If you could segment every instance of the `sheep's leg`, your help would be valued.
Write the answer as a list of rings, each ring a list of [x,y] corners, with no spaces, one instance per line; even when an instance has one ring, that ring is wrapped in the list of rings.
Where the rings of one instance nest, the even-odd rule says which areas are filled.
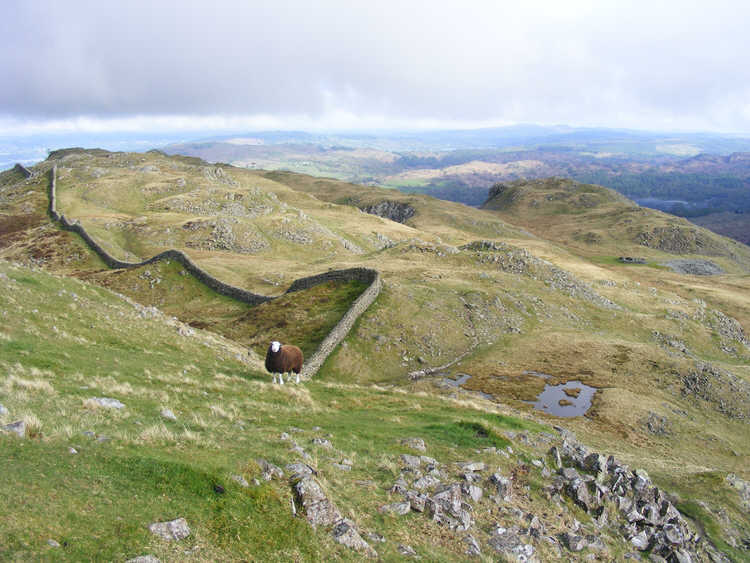
[[[300,376],[298,372],[296,375],[296,383],[299,384],[300,382]]]
[[[284,374],[279,374],[280,384],[284,385],[283,375]]]
[[[276,384],[277,382],[277,374],[275,373],[271,374],[273,375],[273,384]]]

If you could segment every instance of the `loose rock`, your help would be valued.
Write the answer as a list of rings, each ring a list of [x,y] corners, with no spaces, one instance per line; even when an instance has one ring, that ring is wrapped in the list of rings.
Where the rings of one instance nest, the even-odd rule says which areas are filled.
[[[26,427],[25,423],[22,419],[21,421],[17,421],[0,427],[3,431],[17,434],[21,438],[25,437],[25,427]]]
[[[116,399],[103,397],[94,397],[90,400],[102,407],[106,408],[121,409],[125,407],[123,403]]]
[[[153,523],[149,526],[149,530],[154,534],[166,540],[173,541],[179,541],[189,536],[191,532],[185,519],[183,518],[179,518],[172,521]]]
[[[400,443],[403,445],[419,451],[426,451],[426,447],[423,439],[416,437],[409,438],[401,439]]]
[[[352,521],[344,519],[336,524],[332,531],[332,536],[336,542],[356,551],[365,553],[369,558],[376,558],[378,554],[360,535]]]

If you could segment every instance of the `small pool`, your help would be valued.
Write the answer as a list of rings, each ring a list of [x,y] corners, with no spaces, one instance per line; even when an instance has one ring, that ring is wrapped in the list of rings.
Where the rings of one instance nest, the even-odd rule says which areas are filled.
[[[471,378],[471,375],[467,374],[460,373],[453,376],[458,378],[457,379],[445,378],[444,380],[447,385],[454,387],[458,387],[462,385]]]
[[[537,397],[536,401],[527,401],[537,410],[559,417],[571,417],[582,416],[588,411],[592,404],[593,397],[597,389],[576,380],[557,385],[546,384],[544,389]]]

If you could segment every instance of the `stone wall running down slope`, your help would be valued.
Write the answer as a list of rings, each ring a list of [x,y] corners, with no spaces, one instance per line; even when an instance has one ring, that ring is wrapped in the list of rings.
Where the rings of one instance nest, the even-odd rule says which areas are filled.
[[[382,287],[380,275],[376,270],[365,268],[351,268],[340,270],[334,270],[295,280],[285,293],[301,291],[329,281],[358,281],[368,284],[367,288],[354,302],[322,342],[312,356],[306,359],[300,377],[307,379],[312,378],[335,348],[347,335],[357,319],[376,299]],[[92,238],[79,221],[71,221],[57,211],[56,196],[56,165],[50,170],[49,197],[49,215],[65,230],[77,233],[86,243],[110,268],[117,269],[135,268],[163,260],[173,260],[178,262],[197,279],[218,293],[252,305],[257,305],[277,298],[258,294],[222,282],[199,267],[182,251],[174,249],[167,250],[141,262],[125,262],[114,257]]]

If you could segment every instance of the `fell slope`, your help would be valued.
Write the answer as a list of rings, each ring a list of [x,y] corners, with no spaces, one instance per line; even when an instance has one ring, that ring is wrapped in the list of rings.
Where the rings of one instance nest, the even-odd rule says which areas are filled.
[[[61,173],[58,203],[68,217],[79,219],[114,255],[143,259],[169,246],[181,248],[217,277],[262,293],[280,292],[292,279],[331,267],[367,266],[381,271],[386,286],[306,391],[323,390],[308,406],[316,414],[323,404],[337,426],[396,455],[396,436],[435,433],[434,424],[451,435],[438,448],[442,461],[474,456],[477,438],[504,430],[481,416],[466,419],[486,426],[467,437],[451,424],[465,420],[460,403],[443,402],[452,395],[489,398],[470,405],[477,413],[496,412],[558,424],[561,419],[534,411],[529,404],[546,384],[577,380],[597,389],[587,415],[565,420],[565,426],[596,449],[648,470],[655,482],[680,495],[681,502],[704,502],[684,509],[707,527],[713,541],[735,556],[749,527],[739,496],[727,479],[730,473],[747,480],[747,421],[750,414],[750,350],[743,326],[750,322],[750,280],[744,272],[742,247],[732,255],[712,256],[729,274],[708,279],[677,274],[653,265],[680,255],[648,248],[650,265],[618,264],[619,247],[604,240],[581,244],[564,236],[550,241],[541,229],[533,234],[510,226],[494,210],[478,210],[435,200],[290,174],[272,175],[160,155],[75,151],[53,156]],[[13,225],[0,241],[0,256],[91,280],[111,277],[73,234],[60,231],[44,217],[47,161],[34,167],[37,176],[3,187],[0,211],[4,224]],[[385,203],[392,209],[406,202],[414,211],[404,225],[357,209]],[[194,295],[198,310],[172,302],[170,313],[186,321],[198,311],[210,320],[210,296]],[[423,546],[430,558],[455,558],[464,552],[452,535],[438,550]],[[574,221],[567,212],[539,214],[563,235]],[[254,403],[237,401],[237,415],[255,421]],[[392,394],[407,401],[386,414],[379,403]],[[246,383],[238,378],[224,397],[246,396]],[[389,529],[394,538],[405,531],[399,521],[377,516]],[[518,215],[521,226],[533,232],[532,207]],[[584,218],[606,230],[606,217],[579,215]],[[135,284],[159,285],[135,279],[116,287],[124,293]],[[614,537],[608,547],[610,555],[625,553]],[[349,505],[354,516],[363,498],[353,493]],[[283,423],[306,429],[314,424],[285,418]],[[559,557],[539,543],[533,544],[543,557]],[[366,514],[374,514],[382,496],[372,497]],[[359,416],[372,412],[359,423],[346,414],[352,408]],[[419,530],[428,535],[441,529],[429,524]],[[543,439],[534,446],[533,455],[544,453]],[[276,388],[257,388],[258,400]],[[462,388],[446,381],[464,375]],[[318,536],[326,554],[334,547]],[[615,205],[604,197],[599,206]],[[283,322],[283,311],[271,316]],[[479,529],[491,530],[489,519]]]

